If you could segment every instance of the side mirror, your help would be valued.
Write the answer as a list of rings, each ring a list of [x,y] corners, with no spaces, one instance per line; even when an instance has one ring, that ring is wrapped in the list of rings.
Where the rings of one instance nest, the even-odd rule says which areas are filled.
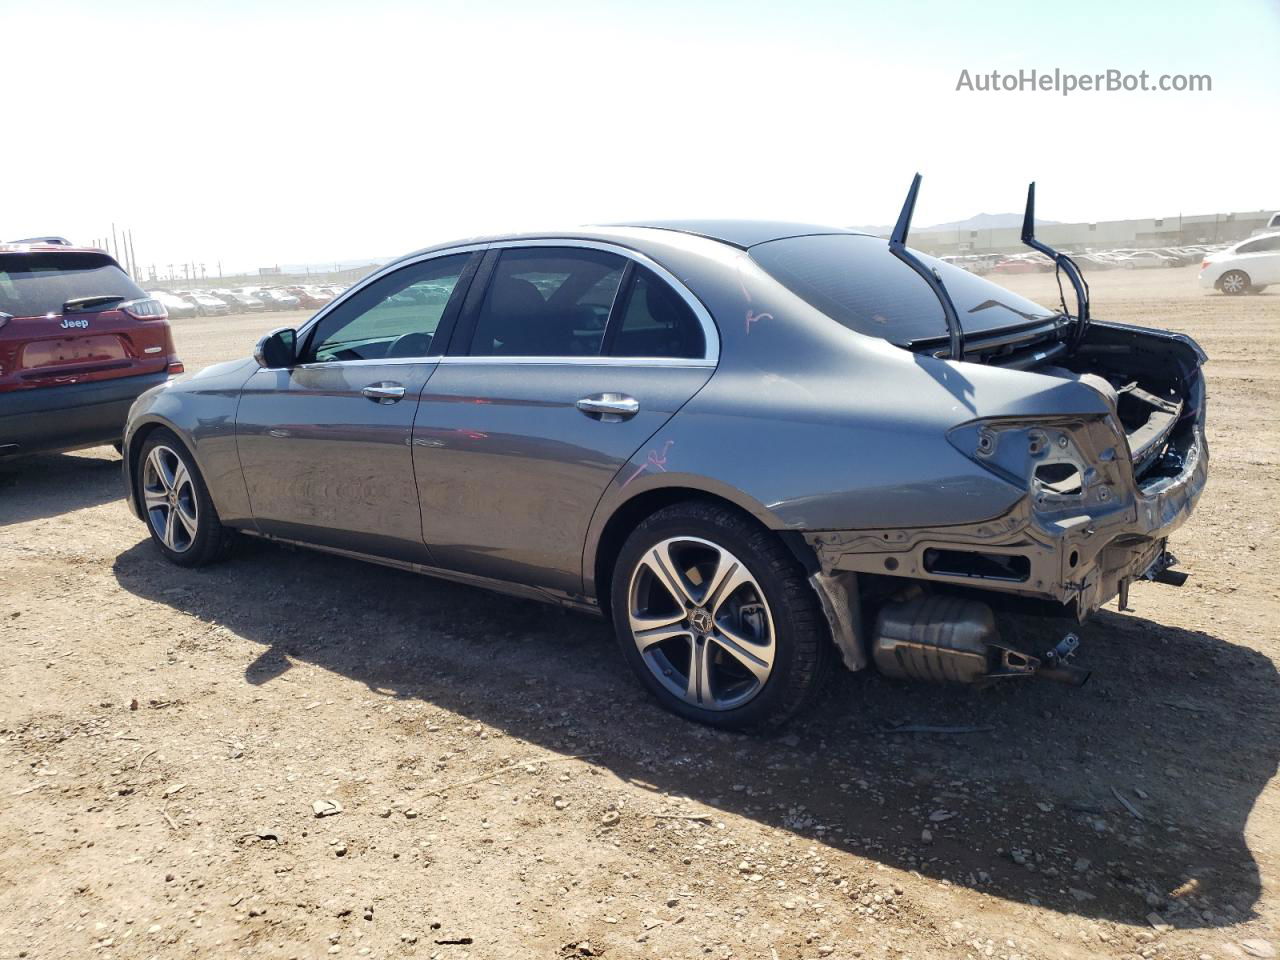
[[[260,339],[255,347],[253,355],[260,367],[271,369],[286,369],[292,367],[296,360],[296,331],[291,328],[280,328],[269,333]]]

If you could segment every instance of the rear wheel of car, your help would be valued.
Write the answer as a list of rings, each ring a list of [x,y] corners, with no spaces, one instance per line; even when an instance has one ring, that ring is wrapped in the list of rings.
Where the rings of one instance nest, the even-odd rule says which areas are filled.
[[[186,567],[201,566],[220,558],[229,544],[230,532],[222,526],[200,473],[187,449],[172,431],[162,428],[148,435],[140,452],[134,479],[138,501],[141,505],[150,535],[165,557],[175,564]]]
[[[1240,295],[1248,292],[1251,285],[1251,281],[1247,274],[1239,270],[1230,270],[1219,279],[1219,288],[1225,295]]]
[[[719,504],[691,501],[664,508],[641,523],[625,542],[614,569],[611,591],[613,619],[623,655],[642,683],[668,710],[688,719],[726,729],[766,728],[780,725],[815,699],[829,670],[831,645],[823,613],[801,565],[772,532],[745,515]]]

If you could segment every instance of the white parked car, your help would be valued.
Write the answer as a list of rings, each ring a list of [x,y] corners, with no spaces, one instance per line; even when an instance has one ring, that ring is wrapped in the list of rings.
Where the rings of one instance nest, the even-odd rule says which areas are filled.
[[[1280,211],[1272,214],[1268,221],[1263,227],[1257,228],[1252,231],[1252,236],[1257,236],[1263,234],[1269,234],[1280,230]]]
[[[1202,287],[1218,290],[1227,295],[1239,295],[1247,293],[1260,293],[1269,284],[1280,283],[1280,232],[1249,238],[1223,250],[1207,255],[1202,264],[1199,280]]]
[[[1175,258],[1153,250],[1132,252],[1118,261],[1120,265],[1128,269],[1163,268],[1177,267],[1178,263]]]
[[[196,305],[170,292],[159,290],[146,291],[149,296],[163,304],[170,319],[194,317],[198,314]]]

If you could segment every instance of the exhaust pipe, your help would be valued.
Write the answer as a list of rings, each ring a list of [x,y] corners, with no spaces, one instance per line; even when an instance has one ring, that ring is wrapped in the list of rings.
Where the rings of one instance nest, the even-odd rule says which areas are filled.
[[[1035,676],[1080,687],[1086,682],[1091,672],[1068,662],[1078,648],[1078,638],[1070,633],[1043,657],[1030,656],[1000,642],[992,610],[985,603],[954,596],[930,595],[884,606],[877,620],[873,644],[873,659],[883,674],[898,678],[957,684],[972,684]]]

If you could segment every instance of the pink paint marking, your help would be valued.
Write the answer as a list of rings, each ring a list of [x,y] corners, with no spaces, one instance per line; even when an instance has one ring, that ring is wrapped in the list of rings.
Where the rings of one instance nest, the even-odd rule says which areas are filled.
[[[667,455],[670,447],[674,444],[674,440],[666,440],[660,454],[655,450],[648,451],[646,458],[629,478],[623,483],[622,488],[627,486],[652,465],[662,472],[666,472]]]
[[[748,309],[746,313],[745,322],[745,330],[747,335],[750,335],[751,325],[762,320],[766,319],[773,320],[772,314],[765,312],[756,315],[753,310]]]
[[[756,314],[752,306],[753,301],[746,284],[739,265],[737,275],[741,291],[748,306],[745,316],[745,333],[749,336],[752,324],[765,319],[773,320],[773,315],[767,312]]]

